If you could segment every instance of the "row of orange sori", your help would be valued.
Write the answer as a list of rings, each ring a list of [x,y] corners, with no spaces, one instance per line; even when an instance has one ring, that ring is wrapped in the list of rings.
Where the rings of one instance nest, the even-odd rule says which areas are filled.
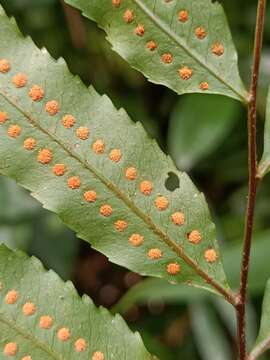
[[[54,320],[52,316],[48,315],[43,315],[39,317],[39,328],[45,331],[49,331],[54,325]],[[5,344],[3,351],[4,355],[14,357],[20,352],[19,345],[15,342],[9,342]],[[72,336],[71,330],[67,327],[59,327],[57,331],[57,338],[59,342],[67,342],[71,340]],[[20,295],[18,291],[13,289],[8,291],[5,297],[5,303],[10,306],[15,305],[18,303]],[[22,312],[25,317],[29,317],[34,316],[37,312],[37,307],[34,303],[30,302],[25,302],[22,308]],[[89,346],[87,342],[84,338],[78,338],[74,343],[74,349],[76,353],[81,353],[87,351]],[[91,360],[105,360],[104,352],[98,351],[94,351],[92,355]],[[31,356],[27,354],[20,359],[22,360],[34,360]],[[3,291],[3,286],[0,282],[0,290]]]
[[[44,165],[50,164],[53,160],[53,154],[51,150],[47,148],[39,149],[37,157],[37,161]],[[45,95],[44,89],[38,85],[33,85],[28,92],[33,101],[39,101],[43,99]],[[51,100],[46,103],[45,108],[49,115],[54,116],[60,111],[60,104],[55,100]],[[27,82],[27,75],[20,73],[12,77],[12,83],[18,88],[26,87]],[[149,197],[153,191],[153,183],[148,180],[142,180],[139,187],[142,194]],[[155,201],[155,206],[159,211],[163,211],[167,209],[169,205],[168,198],[159,194]],[[171,221],[177,226],[181,226],[185,224],[185,214],[181,211],[176,211],[171,216]],[[196,245],[200,243],[202,239],[201,233],[197,230],[193,230],[186,235],[189,242]],[[67,184],[70,189],[74,190],[81,188],[81,180],[79,176],[73,176],[67,178]],[[129,243],[135,247],[141,246],[145,239],[142,235],[134,233],[129,238]],[[103,139],[97,139],[92,146],[93,151],[97,154],[103,154],[105,150],[105,143]],[[91,203],[96,202],[98,196],[95,190],[91,189],[84,192],[83,197],[86,202]],[[59,177],[64,175],[68,170],[65,164],[58,163],[53,166],[52,170],[55,175]],[[11,125],[8,129],[7,133],[12,138],[17,138],[21,136],[22,130],[20,126],[16,125]],[[62,117],[62,123],[67,129],[72,128],[76,121],[73,115],[67,114]],[[79,127],[76,131],[77,137],[81,140],[87,140],[90,133],[89,127]],[[37,140],[33,138],[25,138],[23,145],[25,150],[32,151],[37,147]],[[137,177],[137,168],[133,166],[126,169],[125,176],[128,181],[134,181]],[[110,217],[113,213],[113,209],[111,205],[107,204],[103,204],[99,210],[101,216]],[[206,249],[205,256],[206,261],[210,263],[215,262],[218,256],[214,249]],[[162,253],[160,249],[155,248],[148,251],[148,258],[154,260],[162,258]],[[115,229],[120,232],[124,232],[128,227],[127,221],[120,219],[114,223]],[[118,164],[122,155],[120,149],[113,149],[109,155],[110,159]],[[180,272],[180,265],[176,263],[172,263],[167,266],[167,273],[174,275]],[[5,73],[9,72],[11,68],[10,63],[5,59],[0,59],[0,72]],[[0,111],[0,124],[4,124],[10,118],[6,112]]]
[[[182,80],[188,80],[192,77],[193,73],[193,69],[185,65],[178,69],[178,74]],[[225,50],[223,45],[219,42],[212,43],[211,50],[213,55],[219,57],[223,55]],[[128,24],[132,24],[135,18],[135,12],[131,9],[126,9],[123,14],[123,20]],[[194,31],[194,34],[198,40],[204,40],[207,36],[207,30],[201,26],[197,26]],[[181,23],[185,23],[189,21],[190,15],[188,11],[183,9],[178,12],[178,19]],[[173,63],[174,59],[173,55],[170,52],[161,54],[161,61],[165,64],[169,64]],[[145,35],[146,30],[144,24],[137,24],[135,30],[135,34],[141,37]],[[158,46],[157,42],[153,40],[149,40],[146,44],[146,48],[152,52],[156,50]],[[200,90],[205,91],[209,90],[209,83],[203,80],[199,85]],[[121,0],[112,0],[112,5],[116,8],[120,8],[121,4]]]

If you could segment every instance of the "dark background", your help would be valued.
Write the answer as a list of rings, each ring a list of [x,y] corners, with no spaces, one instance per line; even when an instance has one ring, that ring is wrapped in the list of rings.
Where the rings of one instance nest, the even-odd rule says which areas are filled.
[[[226,270],[233,286],[237,286],[247,190],[247,155],[246,110],[234,101],[220,96],[192,95],[178,96],[164,87],[151,84],[139,73],[133,70],[116,54],[112,52],[103,32],[93,23],[81,17],[79,13],[64,5],[58,0],[0,0],[7,12],[15,17],[23,33],[32,37],[39,47],[46,47],[54,58],[64,57],[72,73],[79,75],[86,85],[93,84],[98,91],[109,95],[117,107],[124,107],[135,121],[141,121],[149,133],[156,138],[162,149],[172,156],[179,168],[188,172],[199,189],[205,193],[217,227],[220,244],[224,249],[224,261]],[[206,296],[200,292],[182,287],[169,286],[156,280],[143,284],[141,277],[107,261],[106,257],[92,250],[90,245],[76,238],[73,233],[65,227],[55,215],[47,211],[11,180],[0,177],[0,241],[11,247],[18,247],[40,258],[47,268],[52,268],[65,279],[71,278],[79,292],[89,294],[97,304],[121,311],[132,328],[140,331],[149,350],[164,360],[178,359],[229,360],[233,358],[235,325],[232,309],[222,301]],[[260,188],[257,205],[255,232],[250,278],[249,327],[249,347],[253,343],[260,317],[261,304],[265,283],[270,275],[270,175],[264,181]],[[246,0],[222,0],[239,54],[239,66],[244,81],[248,86],[250,74],[254,27],[256,15],[256,1]],[[258,134],[259,152],[262,151],[263,128],[265,103],[270,74],[270,13],[268,8],[262,63],[259,104]],[[137,282],[141,284],[128,293]]]

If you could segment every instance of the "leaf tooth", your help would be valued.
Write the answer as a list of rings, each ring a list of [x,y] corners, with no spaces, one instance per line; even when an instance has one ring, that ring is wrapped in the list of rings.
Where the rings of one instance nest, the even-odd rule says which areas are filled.
[[[86,294],[83,294],[82,298],[82,302],[89,306],[90,306],[94,307],[94,303],[92,299]]]

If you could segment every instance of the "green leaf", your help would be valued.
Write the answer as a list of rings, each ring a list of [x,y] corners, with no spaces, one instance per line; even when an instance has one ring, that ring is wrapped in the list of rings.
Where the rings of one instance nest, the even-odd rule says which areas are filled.
[[[81,9],[84,15],[97,22],[100,27],[107,33],[107,37],[114,50],[130,63],[132,67],[140,71],[152,82],[165,85],[179,94],[199,92],[213,93],[226,95],[247,103],[248,96],[240,78],[237,63],[237,55],[223,9],[221,5],[211,0],[158,1],[146,0],[121,0],[121,6],[113,6],[114,0],[64,0],[69,4]]]
[[[268,230],[261,232],[254,234],[254,240],[252,244],[252,253],[253,255],[250,262],[249,287],[249,291],[253,296],[260,295],[262,292],[266,282],[270,275],[268,250],[267,252],[266,249],[269,249],[269,243],[270,231]],[[235,245],[224,249],[224,265],[229,280],[232,287],[236,289],[239,283],[240,271],[242,251],[242,245],[240,241]]]
[[[53,269],[59,276],[65,280],[70,278],[73,274],[75,263],[78,257],[80,243],[72,231],[65,227],[57,215],[43,210],[38,219],[36,219],[34,227],[37,229],[38,234],[32,239],[31,245],[26,252],[30,253],[39,258],[47,268]],[[17,248],[22,249],[18,245]]]
[[[29,196],[28,192],[24,189],[16,184],[14,180],[0,175],[0,243],[4,243],[10,248],[19,248],[26,252],[34,255],[44,262],[45,266],[54,270],[64,279],[69,278],[74,266],[75,258],[77,257],[79,242],[74,233],[65,227],[58,216],[43,209],[36,200]]]
[[[250,355],[249,360],[254,360],[256,359],[268,349],[270,348],[270,280],[267,281],[265,292],[262,309],[262,314],[260,328],[258,336],[254,347]]]
[[[149,139],[141,125],[133,123],[123,109],[117,111],[107,97],[98,95],[92,86],[88,91],[79,79],[71,76],[63,60],[56,62],[52,60],[45,50],[39,51],[31,40],[23,38],[18,32],[16,25],[2,13],[0,17],[0,59],[8,59],[11,69],[6,73],[0,73],[0,110],[8,114],[9,119],[0,126],[0,172],[15,179],[20,184],[31,191],[33,196],[37,199],[48,209],[57,213],[63,221],[77,233],[79,237],[91,243],[93,247],[107,255],[110,260],[144,275],[160,277],[179,283],[185,282],[222,293],[229,292],[216,239],[215,228],[210,219],[209,212],[204,197],[195,187],[186,174],[178,172],[170,158],[163,154],[154,141]],[[165,185],[169,172],[177,175],[180,186],[173,192],[166,189]],[[29,94],[33,84],[38,84],[46,92],[40,101],[33,101]],[[12,82],[16,73],[26,73],[29,83],[18,89]],[[72,115],[76,120],[75,126],[68,128],[64,127],[61,119],[67,114]],[[55,116],[50,116],[46,110],[53,100],[57,102],[52,104],[60,107]],[[84,140],[78,131],[89,130]],[[174,222],[179,221],[179,226]]]
[[[37,212],[40,206],[37,201],[32,198],[28,196],[27,192],[23,189],[17,186],[15,182],[0,175],[0,201],[1,205],[0,212],[0,224],[5,223],[15,224],[17,222],[15,221],[22,222],[26,219],[32,219]]]
[[[266,109],[265,129],[264,136],[264,150],[262,158],[259,164],[258,171],[258,175],[261,179],[262,178],[270,171],[270,88],[269,88],[267,100]]]
[[[213,295],[209,292],[205,292],[200,289],[194,289],[186,285],[182,285],[172,284],[160,279],[150,278],[145,279],[139,282],[139,283],[132,287],[124,294],[113,308],[113,313],[118,313],[125,314],[136,304],[140,305],[144,305],[150,302],[163,302],[167,304],[173,304],[186,303],[194,301],[199,298],[203,301],[207,297]]]
[[[203,96],[193,94],[180,99],[172,113],[170,121],[168,136],[168,141],[169,151],[178,168],[188,170],[191,168],[200,160],[216,149],[221,142],[225,139],[237,119],[237,115],[240,109],[237,103],[224,97],[218,96]]]
[[[21,359],[28,355],[33,359],[45,360],[54,359],[90,359],[94,360],[117,359],[129,360],[131,353],[134,360],[149,359],[154,359],[146,350],[139,334],[131,332],[120,315],[113,316],[104,308],[96,308],[91,299],[85,295],[80,298],[71,282],[64,283],[53,271],[46,271],[37,258],[31,258],[19,251],[11,251],[6,246],[0,245],[0,279],[1,283],[0,300],[0,347],[1,359],[8,359],[12,355],[10,351],[14,351],[13,356]],[[96,352],[103,353],[103,357],[92,356]]]
[[[197,302],[191,306],[191,311],[190,311],[192,327],[200,355],[203,360],[227,360],[232,358],[232,354],[225,332],[220,323],[212,307],[209,306],[209,305]]]

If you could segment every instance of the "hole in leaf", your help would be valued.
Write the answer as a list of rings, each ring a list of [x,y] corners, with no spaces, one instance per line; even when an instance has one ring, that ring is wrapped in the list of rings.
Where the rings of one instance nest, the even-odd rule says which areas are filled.
[[[166,189],[173,192],[174,191],[178,188],[180,187],[180,182],[179,178],[175,173],[171,172],[168,173],[168,178],[166,179],[165,184]]]

